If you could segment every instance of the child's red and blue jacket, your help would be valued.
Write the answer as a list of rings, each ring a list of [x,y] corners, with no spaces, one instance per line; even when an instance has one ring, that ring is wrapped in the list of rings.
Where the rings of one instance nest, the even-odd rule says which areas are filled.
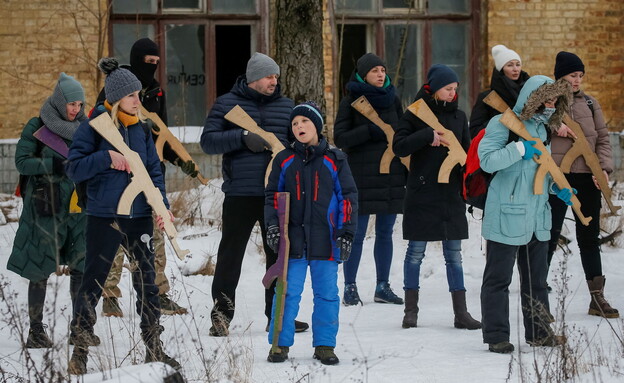
[[[318,145],[307,147],[296,141],[275,156],[265,193],[265,226],[278,225],[276,192],[290,192],[290,205],[288,234],[290,242],[290,258],[300,258],[305,257],[309,260],[334,260],[340,263],[340,251],[336,244],[336,238],[347,233],[354,235],[356,231],[357,219],[357,189],[348,164],[346,154],[335,148],[331,148],[322,136]]]

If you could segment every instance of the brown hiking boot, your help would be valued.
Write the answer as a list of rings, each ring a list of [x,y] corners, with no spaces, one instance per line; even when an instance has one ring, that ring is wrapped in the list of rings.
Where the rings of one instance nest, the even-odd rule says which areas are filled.
[[[172,367],[176,370],[180,370],[181,366],[178,361],[166,354],[162,346],[162,342],[160,339],[160,335],[164,329],[161,325],[157,325],[151,329],[141,333],[142,337],[146,346],[146,350],[145,363],[156,362],[162,362]]]
[[[103,300],[102,311],[102,315],[106,317],[123,317],[123,312],[120,307],[118,300],[118,298],[114,297],[108,298],[104,297]]]
[[[159,295],[160,304],[161,308],[161,314],[168,315],[174,315],[179,314],[177,315],[187,314],[188,310],[185,308],[180,306],[169,298],[166,294],[161,294],[163,295]]]
[[[288,357],[289,347],[285,346],[278,346],[277,349],[279,349],[275,352],[274,353],[273,346],[270,350],[269,354],[267,358],[267,361],[274,363],[279,363],[283,362],[288,359]]]
[[[334,365],[339,363],[339,359],[334,352],[334,347],[328,346],[317,346],[314,353],[313,358],[320,360],[321,363],[327,365]]]
[[[591,299],[588,312],[589,315],[600,316],[606,318],[619,318],[619,314],[618,310],[612,307],[604,297],[604,286],[607,279],[603,276],[597,276],[590,280],[587,281],[588,287],[590,291]]]
[[[28,336],[26,344],[26,348],[49,348],[53,347],[53,343],[50,339],[46,333],[45,329],[48,325],[39,324],[31,325]]]
[[[514,351],[514,345],[507,341],[502,341],[504,342],[494,343],[490,343],[488,346],[489,351],[492,352],[496,353],[505,354],[510,353]]]
[[[68,370],[67,370],[70,375],[83,375],[87,373],[88,348],[74,347],[71,358],[68,365]]]
[[[79,328],[73,328],[70,334],[68,342],[71,345],[82,347],[97,346],[101,344],[100,338],[96,335],[90,330]]]
[[[218,337],[225,337],[229,335],[229,323],[227,320],[223,319],[219,319],[219,317],[213,317],[212,325],[209,330],[209,336]]]

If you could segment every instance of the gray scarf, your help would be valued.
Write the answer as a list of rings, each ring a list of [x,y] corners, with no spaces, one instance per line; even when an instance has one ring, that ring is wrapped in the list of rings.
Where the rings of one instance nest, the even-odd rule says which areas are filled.
[[[53,93],[43,104],[40,110],[40,117],[45,125],[52,131],[65,139],[72,140],[73,135],[82,121],[83,121],[87,118],[84,113],[84,103],[73,122],[67,120],[66,100],[60,88],[57,84]]]

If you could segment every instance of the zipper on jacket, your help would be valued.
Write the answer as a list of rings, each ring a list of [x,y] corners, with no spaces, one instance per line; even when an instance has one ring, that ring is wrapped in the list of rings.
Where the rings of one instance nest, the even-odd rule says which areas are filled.
[[[318,171],[316,171],[315,174],[315,179],[314,192],[314,196],[313,200],[316,201],[317,201],[318,197],[319,183],[319,178]]]
[[[124,130],[124,140],[127,146],[130,148],[129,135],[128,128],[123,125],[122,126]],[[127,178],[128,182],[128,186],[131,183],[132,179],[131,177],[131,173],[126,173]],[[131,206],[129,218],[132,218],[133,216],[133,207],[134,203],[132,203]]]
[[[296,186],[297,200],[301,200],[301,192],[300,177],[300,173],[298,170],[296,173]]]

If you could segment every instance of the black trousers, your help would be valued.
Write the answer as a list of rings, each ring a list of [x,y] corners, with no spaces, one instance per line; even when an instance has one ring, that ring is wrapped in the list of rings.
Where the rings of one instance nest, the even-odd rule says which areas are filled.
[[[592,280],[595,276],[599,276],[603,275],[601,262],[601,257],[599,241],[600,225],[601,193],[596,187],[592,179],[592,174],[580,173],[573,173],[566,176],[571,186],[577,190],[577,197],[581,203],[581,212],[587,217],[593,217],[588,226],[583,225],[579,220],[575,212],[574,214],[576,233],[576,238],[580,251],[581,260],[586,280]],[[551,239],[549,243],[548,256],[548,265],[550,265],[552,258],[557,246],[557,241],[559,237],[568,207],[564,202],[554,195],[550,195],[549,200],[552,210],[552,220]]]
[[[83,280],[75,300],[72,323],[72,327],[91,331],[96,322],[96,317],[95,309],[101,296],[103,287],[118,249],[121,244],[129,251],[129,255],[135,260],[138,266],[132,273],[132,282],[137,295],[136,308],[137,312],[141,318],[141,330],[145,332],[158,325],[160,314],[160,302],[158,296],[158,289],[154,282],[155,276],[153,247],[150,242],[153,231],[152,217],[136,218],[107,218],[88,216],[86,230],[86,254]]]
[[[278,255],[270,249],[266,242],[266,235],[264,221],[264,196],[226,196],[223,203],[222,218],[222,237],[219,245],[216,265],[212,288],[212,296],[214,305],[211,316],[214,322],[215,318],[231,321],[234,315],[235,307],[235,293],[240,277],[242,264],[246,247],[255,223],[259,222],[261,229],[263,245],[266,256],[266,270],[275,263]],[[275,283],[265,291],[265,314],[270,321]],[[261,281],[265,271],[259,271],[251,277],[258,281],[258,288],[263,288]]]
[[[548,294],[546,286],[547,266],[547,251],[548,241],[539,241],[534,237],[527,245],[519,246],[509,245],[492,241],[487,241],[486,250],[486,261],[481,292],[482,328],[484,343],[498,343],[510,340],[509,307],[509,286],[512,280],[514,264],[517,258],[521,287],[521,302],[526,342],[542,338],[551,334],[549,324],[545,319],[545,312],[548,308]]]
[[[30,327],[42,326],[43,316],[43,312],[45,301],[48,278],[38,281],[30,281],[28,288],[28,307]],[[80,287],[83,274],[81,271],[70,269],[70,296],[73,303]]]

